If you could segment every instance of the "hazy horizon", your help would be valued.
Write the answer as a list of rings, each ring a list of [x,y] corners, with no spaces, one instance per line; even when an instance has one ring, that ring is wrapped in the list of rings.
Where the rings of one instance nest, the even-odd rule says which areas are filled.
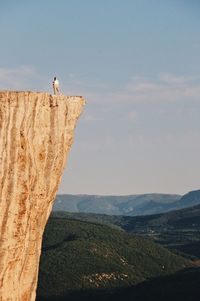
[[[171,193],[155,192],[139,193],[133,194],[135,193],[129,194],[98,194],[82,193],[59,193],[58,191],[57,195],[65,195],[82,196],[95,196],[99,197],[98,196],[102,197],[111,196],[115,197],[116,195],[117,197],[124,196],[130,196],[149,195],[153,194],[160,195],[158,194],[167,195],[173,195],[182,196],[185,194]],[[197,190],[199,190],[198,188]]]

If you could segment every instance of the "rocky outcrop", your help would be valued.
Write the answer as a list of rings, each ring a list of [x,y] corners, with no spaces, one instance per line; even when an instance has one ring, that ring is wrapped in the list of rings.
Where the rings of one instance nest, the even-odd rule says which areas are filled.
[[[82,97],[58,96],[52,96],[46,93],[22,92],[17,92],[1,91],[0,94],[0,301],[31,301],[35,300],[35,294],[37,284],[39,260],[41,251],[41,245],[44,228],[48,219],[66,161],[66,157],[73,141],[73,134],[76,123],[85,102]]]

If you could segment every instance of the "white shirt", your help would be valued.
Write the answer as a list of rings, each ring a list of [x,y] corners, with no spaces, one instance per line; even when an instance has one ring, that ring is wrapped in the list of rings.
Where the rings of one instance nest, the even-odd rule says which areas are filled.
[[[59,87],[59,82],[56,78],[56,81],[55,79],[53,83],[54,85],[55,86]]]

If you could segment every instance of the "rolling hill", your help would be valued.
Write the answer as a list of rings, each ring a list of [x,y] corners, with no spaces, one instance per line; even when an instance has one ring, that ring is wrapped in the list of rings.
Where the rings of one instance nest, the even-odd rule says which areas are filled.
[[[113,215],[126,215],[133,216],[147,214],[151,214],[159,212],[167,211],[173,208],[173,204],[180,200],[181,196],[179,195],[157,194],[146,194],[142,195],[118,196],[108,196],[86,195],[57,195],[55,203],[53,209],[55,211],[80,212],[89,213],[106,214]]]
[[[89,290],[91,296],[91,291],[104,290],[112,291],[117,288],[128,287],[144,281],[148,279],[173,273],[191,266],[191,262],[178,255],[175,254],[147,239],[137,236],[130,235],[126,233],[101,224],[83,221],[71,220],[64,218],[51,217],[45,231],[41,260],[40,264],[39,281],[37,295],[37,301],[41,300],[45,301],[52,300],[77,300],[77,298],[73,299],[74,294]]]
[[[64,217],[73,220],[79,220],[102,224],[130,233],[150,238],[159,243],[171,249],[180,251],[191,256],[191,258],[195,258],[200,259],[200,205],[196,205],[191,207],[172,211],[161,214],[141,216],[132,217],[128,216],[120,216],[112,215],[114,216],[86,213],[71,213],[58,211],[51,214],[56,217]]]
[[[57,195],[56,201],[53,208],[54,211],[63,211],[79,213],[93,213],[100,214],[117,215],[130,216],[149,215],[162,213],[178,209],[185,208],[199,204],[200,204],[200,190],[196,190],[188,193],[183,196],[178,195],[166,194],[155,194],[157,193],[149,194],[138,195],[120,196],[108,196],[86,195]]]

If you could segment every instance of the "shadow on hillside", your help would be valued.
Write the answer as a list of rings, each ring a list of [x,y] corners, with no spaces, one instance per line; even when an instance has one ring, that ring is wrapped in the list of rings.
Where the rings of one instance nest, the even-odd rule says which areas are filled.
[[[46,247],[42,247],[42,251],[47,251],[56,249],[63,246],[66,242],[68,242],[73,241],[77,239],[76,235],[70,234],[72,235],[70,235],[65,239],[64,239],[60,242],[56,244],[51,245]]]
[[[200,268],[191,268],[176,273],[172,275],[155,278],[151,280],[141,283],[135,286],[130,287],[121,289],[109,290],[93,290],[71,291],[60,297],[56,296],[48,298],[38,296],[36,301],[103,301],[127,301],[131,300],[136,301],[186,301],[197,301],[200,294]]]

